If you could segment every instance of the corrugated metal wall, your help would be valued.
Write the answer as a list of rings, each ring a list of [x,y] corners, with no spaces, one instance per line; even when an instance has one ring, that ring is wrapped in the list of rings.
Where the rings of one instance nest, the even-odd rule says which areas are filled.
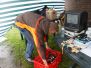
[[[19,0],[9,1],[5,0],[7,1],[3,0],[5,1],[0,1],[0,37],[4,35],[11,27],[15,22],[14,20],[18,14],[28,11],[32,11],[43,8],[44,5],[48,5],[48,7],[52,8],[56,8],[54,9],[57,10],[57,13],[62,13],[60,12],[64,10],[64,0],[30,0],[32,1],[28,0]]]

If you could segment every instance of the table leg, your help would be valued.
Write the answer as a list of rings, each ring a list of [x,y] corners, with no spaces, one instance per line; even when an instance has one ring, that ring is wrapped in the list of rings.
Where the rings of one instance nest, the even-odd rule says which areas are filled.
[[[75,63],[74,63],[68,68],[76,68],[78,65]]]

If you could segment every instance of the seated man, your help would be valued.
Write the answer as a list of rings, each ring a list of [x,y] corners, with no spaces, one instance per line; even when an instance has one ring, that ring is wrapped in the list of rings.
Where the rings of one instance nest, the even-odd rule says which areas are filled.
[[[47,47],[48,49],[48,34],[53,34],[57,32],[58,30],[58,23],[54,21],[51,21],[45,17],[42,16],[34,13],[32,12],[27,12],[23,13],[18,16],[17,16],[15,25],[18,27],[21,32],[25,37],[27,41],[27,45],[25,57],[27,61],[32,62],[31,56],[32,54],[32,52],[34,48],[34,43],[37,49],[38,53],[42,59],[45,65],[47,66],[46,56],[45,53]],[[44,43],[46,43],[46,47],[45,49]]]
[[[64,22],[65,16],[65,10],[60,14],[59,18],[61,22],[61,25],[64,26]]]
[[[46,5],[41,9],[40,9],[33,11],[35,13],[46,17],[46,10],[50,9],[46,6],[48,5]]]

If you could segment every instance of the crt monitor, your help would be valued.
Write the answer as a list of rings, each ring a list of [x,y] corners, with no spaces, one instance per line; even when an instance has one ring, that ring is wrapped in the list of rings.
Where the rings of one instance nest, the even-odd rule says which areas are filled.
[[[86,30],[87,28],[88,14],[86,11],[81,12],[77,11],[66,11],[65,14],[65,21],[64,26],[65,30],[67,30],[73,32],[78,32],[76,33],[83,31],[81,30]]]

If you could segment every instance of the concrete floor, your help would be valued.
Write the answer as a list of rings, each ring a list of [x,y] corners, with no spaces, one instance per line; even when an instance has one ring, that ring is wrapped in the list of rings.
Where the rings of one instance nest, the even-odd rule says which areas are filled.
[[[12,55],[12,51],[10,47],[9,48],[8,44],[4,43],[0,43],[0,68],[17,68],[14,62],[14,56]]]
[[[2,36],[1,38],[0,36],[0,43],[8,39]]]

